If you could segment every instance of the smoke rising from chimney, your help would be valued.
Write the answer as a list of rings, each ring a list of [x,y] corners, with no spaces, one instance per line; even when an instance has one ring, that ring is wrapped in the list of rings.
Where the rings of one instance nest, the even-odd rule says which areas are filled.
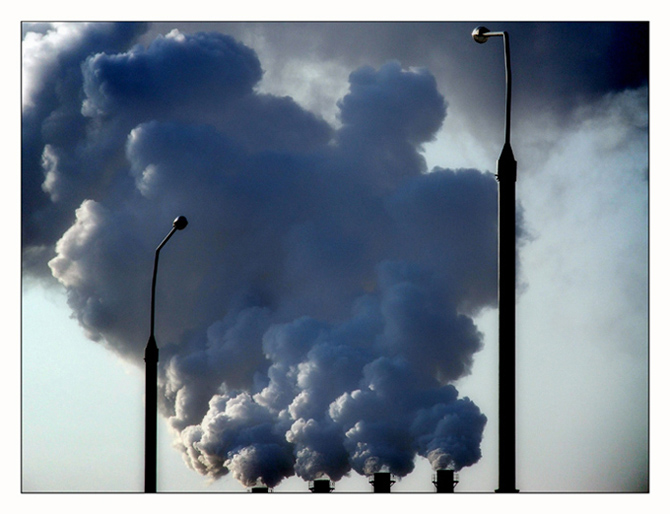
[[[471,400],[460,397],[452,382],[468,374],[483,340],[471,317],[496,300],[496,182],[492,175],[473,170],[426,169],[420,146],[433,138],[446,116],[447,105],[427,69],[406,70],[393,61],[377,69],[363,67],[351,72],[349,92],[339,103],[341,128],[334,128],[290,99],[261,94],[254,89],[262,77],[261,64],[253,50],[222,34],[170,32],[147,47],[132,46],[141,26],[94,24],[46,31],[23,49],[29,96],[24,104],[24,174],[31,202],[24,202],[24,265],[39,276],[47,262],[53,276],[67,289],[69,305],[88,336],[128,360],[141,365],[149,318],[148,295],[153,248],[176,212],[188,216],[191,227],[163,254],[158,288],[156,337],[161,350],[159,366],[160,408],[189,467],[213,479],[229,473],[247,487],[260,481],[271,488],[294,473],[308,481],[325,476],[336,481],[352,470],[365,476],[385,469],[400,477],[412,472],[417,454],[430,460],[434,468],[460,469],[478,461],[486,418]]]

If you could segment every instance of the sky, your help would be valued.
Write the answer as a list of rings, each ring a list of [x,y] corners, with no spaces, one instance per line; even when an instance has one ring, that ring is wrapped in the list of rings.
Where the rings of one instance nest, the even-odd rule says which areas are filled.
[[[649,25],[609,23],[272,23],[22,24],[21,322],[21,490],[27,492],[143,490],[143,352],[148,334],[150,275],[154,251],[178,214],[190,221],[162,250],[157,296],[156,335],[160,349],[159,491],[245,491],[259,475],[277,491],[306,491],[306,481],[328,473],[338,492],[371,490],[366,473],[388,469],[400,478],[392,491],[432,491],[432,466],[459,469],[458,492],[491,492],[497,485],[496,159],[501,148],[504,110],[504,72],[501,40],[478,46],[469,35],[477,24],[509,32],[513,71],[512,146],[518,163],[517,436],[517,485],[523,492],[643,492],[649,490]]]

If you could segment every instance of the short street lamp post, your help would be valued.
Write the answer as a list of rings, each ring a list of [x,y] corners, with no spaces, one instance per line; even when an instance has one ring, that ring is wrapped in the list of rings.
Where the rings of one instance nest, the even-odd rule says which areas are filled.
[[[176,230],[183,230],[189,224],[184,216],[180,216],[174,220],[172,229],[156,249],[155,254],[151,294],[151,321],[150,336],[145,351],[146,374],[145,393],[145,493],[156,493],[157,433],[157,366],[159,353],[154,334],[155,308],[155,293],[159,254],[162,248],[172,236]]]

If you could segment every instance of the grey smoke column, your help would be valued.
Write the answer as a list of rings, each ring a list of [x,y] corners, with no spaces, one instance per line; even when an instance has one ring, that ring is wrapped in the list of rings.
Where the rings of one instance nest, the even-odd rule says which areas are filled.
[[[504,143],[501,154],[497,162],[497,178],[499,185],[498,208],[498,259],[499,343],[499,487],[495,492],[518,492],[515,485],[516,453],[515,424],[516,420],[515,401],[515,317],[516,295],[516,204],[515,188],[517,163],[514,158],[510,142],[510,126],[512,82],[509,46],[509,38],[507,32],[490,32],[484,27],[477,27],[472,34],[474,40],[482,45],[490,37],[499,36],[503,37],[506,77],[506,97]]]
[[[145,379],[145,485],[145,493],[151,493],[156,492],[156,472],[157,438],[157,370],[159,351],[155,339],[154,331],[155,321],[155,294],[159,255],[160,251],[172,236],[176,230],[182,230],[189,224],[184,216],[180,216],[173,221],[173,226],[169,233],[155,250],[155,256],[151,292],[151,313],[150,336],[145,351],[146,372]]]

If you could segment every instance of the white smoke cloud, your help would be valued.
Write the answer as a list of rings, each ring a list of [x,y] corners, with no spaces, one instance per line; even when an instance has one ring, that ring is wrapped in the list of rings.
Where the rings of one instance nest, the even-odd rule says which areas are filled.
[[[427,69],[404,69],[396,61],[351,72],[349,93],[338,103],[341,127],[335,128],[289,99],[255,91],[263,69],[253,50],[220,33],[181,34],[175,31],[144,46],[122,48],[79,44],[74,65],[66,97],[82,99],[60,129],[76,128],[67,138],[37,140],[25,149],[25,163],[42,159],[42,199],[29,214],[34,219],[56,205],[63,220],[74,214],[74,222],[56,238],[58,226],[43,241],[57,240],[49,266],[54,277],[67,289],[70,308],[90,338],[140,366],[148,331],[149,276],[154,250],[175,215],[185,214],[191,223],[163,250],[157,289],[156,335],[160,348],[160,406],[188,466],[213,479],[229,473],[246,486],[260,481],[272,487],[294,473],[307,480],[326,475],[336,481],[353,470],[364,475],[385,468],[402,477],[412,471],[416,454],[430,459],[433,465],[459,469],[477,462],[486,418],[468,398],[461,398],[450,383],[468,374],[483,340],[471,317],[496,301],[496,184],[492,175],[473,170],[427,169],[420,148],[434,137],[446,114],[446,104]],[[44,127],[51,115],[46,111],[33,122]]]
[[[24,24],[22,223],[24,277],[55,278],[67,289],[73,313],[90,338],[139,366],[148,333],[150,274],[154,249],[177,214],[186,214],[191,222],[162,252],[158,286],[157,336],[161,350],[161,409],[189,466],[212,479],[228,473],[247,484],[259,479],[274,484],[284,476],[340,478],[350,470],[366,473],[381,469],[405,473],[416,454],[427,458],[434,468],[466,466],[478,460],[484,415],[451,384],[468,373],[482,340],[471,317],[495,302],[495,181],[476,170],[427,170],[420,152],[445,120],[431,165],[492,166],[499,149],[503,90],[490,84],[503,78],[500,51],[472,43],[468,24],[216,24],[249,47],[217,34],[187,34],[139,24],[44,24]],[[521,251],[521,277],[528,282],[519,306],[520,479],[521,487],[551,488],[643,489],[648,455],[645,418],[647,369],[648,135],[647,45],[645,24],[561,24],[510,24],[515,82],[513,144],[520,163],[519,194],[531,224],[522,228],[535,239]],[[480,403],[495,389],[486,374],[455,383]],[[595,476],[588,471],[597,463],[617,472]],[[491,458],[483,460],[474,473],[490,470]],[[624,448],[625,459],[612,457],[611,447]],[[576,463],[573,474],[556,472]],[[427,65],[431,73],[408,66]]]

